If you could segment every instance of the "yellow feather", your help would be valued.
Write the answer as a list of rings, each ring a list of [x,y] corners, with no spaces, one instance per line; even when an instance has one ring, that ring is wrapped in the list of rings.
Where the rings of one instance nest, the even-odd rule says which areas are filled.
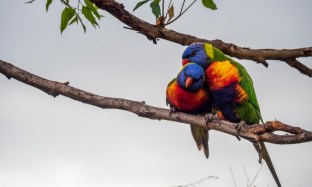
[[[206,51],[209,58],[212,59],[214,58],[214,54],[213,47],[211,44],[207,43],[204,44],[205,51]]]
[[[205,73],[209,76],[207,79],[210,83],[210,85],[212,89],[216,89],[227,86],[233,82],[239,82],[240,80],[238,69],[232,64],[231,65],[230,61],[224,61],[220,62],[215,62],[210,65],[206,71],[207,72],[208,70],[208,73]]]

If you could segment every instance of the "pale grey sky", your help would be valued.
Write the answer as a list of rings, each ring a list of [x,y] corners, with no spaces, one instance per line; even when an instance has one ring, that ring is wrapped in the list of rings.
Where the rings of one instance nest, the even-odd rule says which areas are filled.
[[[198,152],[191,136],[189,126],[172,122],[148,120],[124,111],[99,109],[61,96],[54,98],[40,91],[15,80],[9,80],[0,74],[0,187],[50,187],[145,186],[164,187],[187,184],[207,176],[218,176],[218,179],[210,179],[196,186],[230,187],[234,185],[229,168],[231,167],[238,186],[246,186],[247,179],[242,168],[246,168],[250,180],[254,177],[260,166],[257,162],[258,157],[250,143],[215,131],[210,132],[210,157],[207,161],[202,152]],[[46,15],[45,10],[45,1],[36,1],[30,5],[25,5],[23,1],[1,0],[0,5],[0,59],[43,77],[60,82],[70,81],[70,85],[104,96],[118,97],[146,102],[151,105],[165,107],[165,91],[167,84],[179,72],[181,65],[181,55],[185,47],[161,39],[156,46],[147,40],[145,36],[123,28],[123,24],[106,12],[102,12],[105,16],[100,23],[100,29],[95,29],[89,24],[85,35],[79,25],[70,27],[61,35],[59,31],[60,15],[63,8],[58,1],[54,1]],[[220,1],[216,0],[218,11],[206,10],[199,1],[183,17],[167,28],[208,39],[219,39],[242,46],[257,48],[294,48],[312,46],[311,1],[305,0]],[[277,61],[269,61],[269,69],[248,60],[240,60],[252,76],[264,120],[276,119],[311,131],[312,80],[284,63]],[[288,187],[298,186],[303,187],[311,185],[312,164],[310,164],[312,152],[312,143],[291,145],[281,145],[267,144],[270,153],[283,186]],[[265,164],[253,185],[259,186],[276,186]],[[147,21],[154,22],[152,15],[147,5],[133,13]],[[137,1],[122,1],[127,10],[132,10]],[[311,67],[311,58],[301,60]]]

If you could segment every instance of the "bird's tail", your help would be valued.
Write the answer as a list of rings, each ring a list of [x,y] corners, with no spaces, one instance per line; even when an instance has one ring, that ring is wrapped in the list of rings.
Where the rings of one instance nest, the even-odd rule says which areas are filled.
[[[190,124],[191,130],[192,135],[195,142],[199,150],[203,149],[203,151],[207,159],[209,156],[209,150],[208,143],[209,137],[208,130],[203,127],[202,127],[195,125]]]
[[[259,144],[254,144],[254,146],[258,153],[262,155],[261,156],[259,160],[260,164],[261,162],[261,158],[262,158],[266,161],[268,168],[269,168],[272,175],[278,187],[281,187],[281,184],[278,177],[273,164],[270,157],[266,147],[264,143],[265,142],[260,142],[260,146]]]

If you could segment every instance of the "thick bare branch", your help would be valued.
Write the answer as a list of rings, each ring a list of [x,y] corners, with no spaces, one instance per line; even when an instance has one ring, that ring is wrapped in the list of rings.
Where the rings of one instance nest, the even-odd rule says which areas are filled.
[[[312,77],[312,69],[304,65],[296,59],[300,57],[307,57],[312,56],[312,47],[301,48],[295,49],[252,49],[244,47],[240,47],[234,44],[224,42],[220,40],[208,40],[194,37],[194,36],[176,32],[172,30],[167,29],[158,25],[153,25],[147,22],[142,20],[125,10],[123,5],[113,0],[90,0],[94,3],[100,8],[108,12],[114,16],[119,20],[134,30],[139,32],[146,36],[155,43],[159,37],[160,38],[183,45],[188,45],[194,42],[198,42],[199,41],[211,43],[214,46],[222,51],[227,55],[241,59],[245,59],[252,60],[258,63],[260,63],[267,67],[268,65],[267,60],[276,60],[283,61],[307,76]]]
[[[0,60],[0,72],[8,78],[13,78],[24,83],[37,88],[54,97],[61,95],[65,96],[78,101],[105,109],[116,109],[128,111],[143,117],[153,119],[173,121],[188,124],[195,124],[206,128],[215,130],[235,136],[239,136],[250,141],[260,141],[258,140],[279,144],[292,144],[312,141],[312,132],[301,129],[301,128],[289,126],[277,121],[268,122],[263,125],[260,124],[256,125],[243,127],[239,134],[236,129],[237,124],[221,120],[212,120],[207,126],[204,116],[194,115],[178,112],[170,114],[170,110],[147,105],[143,102],[133,101],[120,98],[114,98],[101,96],[69,86],[69,82],[62,83],[45,79],[21,69],[9,63]],[[288,135],[281,135],[273,134],[274,131],[283,131],[292,134]]]

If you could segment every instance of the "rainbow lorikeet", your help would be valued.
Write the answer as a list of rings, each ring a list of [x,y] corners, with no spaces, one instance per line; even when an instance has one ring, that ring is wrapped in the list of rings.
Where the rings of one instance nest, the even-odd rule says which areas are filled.
[[[226,120],[237,123],[243,121],[248,125],[256,124],[263,121],[261,116],[260,109],[257,99],[252,80],[245,68],[240,64],[224,54],[219,50],[213,47],[211,44],[198,42],[192,44],[186,48],[182,56],[183,59],[182,64],[184,65],[190,62],[198,63],[205,70],[206,84],[210,92],[214,109],[219,111],[220,117]],[[254,144],[255,147],[259,154],[259,163],[262,157],[265,160],[278,186],[281,186],[277,175],[264,143],[260,142],[259,144]]]
[[[194,63],[189,63],[184,66],[175,79],[174,79],[168,84],[166,92],[166,96],[167,104],[170,104],[171,109],[189,113],[197,114],[201,114],[210,109],[208,92],[204,87],[205,75],[204,71],[202,67]],[[205,128],[190,124],[192,135],[196,143],[199,150],[203,149],[204,153],[207,159],[209,155],[208,140],[208,132]]]

